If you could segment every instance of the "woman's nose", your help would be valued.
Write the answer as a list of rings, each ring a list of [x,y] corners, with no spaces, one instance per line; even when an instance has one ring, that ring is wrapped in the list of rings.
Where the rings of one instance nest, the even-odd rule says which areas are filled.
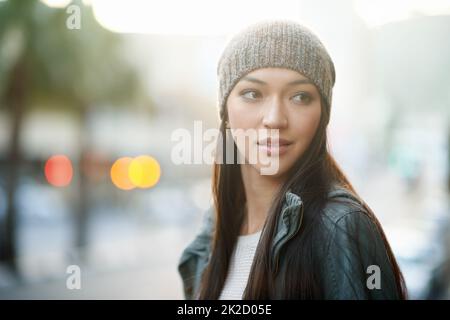
[[[273,129],[275,128],[279,129],[284,128],[287,126],[288,120],[284,110],[284,108],[281,101],[277,100],[274,99],[268,107],[266,108],[263,120],[263,126],[269,128]]]

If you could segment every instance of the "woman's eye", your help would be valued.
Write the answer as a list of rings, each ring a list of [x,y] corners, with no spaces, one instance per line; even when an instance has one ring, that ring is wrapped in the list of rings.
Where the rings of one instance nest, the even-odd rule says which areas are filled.
[[[304,92],[297,94],[291,99],[296,103],[303,103],[305,104],[310,102],[311,98],[311,96],[307,93]]]
[[[244,91],[241,95],[246,99],[250,100],[254,100],[258,98],[259,96],[259,95],[256,91],[252,90],[248,90],[250,91]]]

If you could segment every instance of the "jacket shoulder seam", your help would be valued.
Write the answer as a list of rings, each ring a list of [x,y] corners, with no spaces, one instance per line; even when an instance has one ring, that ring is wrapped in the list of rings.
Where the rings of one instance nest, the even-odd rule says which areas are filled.
[[[344,219],[349,216],[353,214],[366,214],[363,212],[365,212],[363,208],[358,208],[356,209],[350,208],[341,213],[336,216],[333,214],[333,210],[327,210],[325,209],[324,213],[324,217],[331,221],[333,225],[337,225],[338,224]]]

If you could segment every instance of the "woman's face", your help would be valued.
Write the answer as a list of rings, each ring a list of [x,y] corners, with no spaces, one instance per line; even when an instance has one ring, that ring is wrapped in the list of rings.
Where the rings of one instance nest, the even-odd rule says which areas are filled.
[[[300,73],[289,69],[279,68],[262,68],[250,72],[239,81],[232,90],[227,100],[227,107],[229,126],[235,132],[237,128],[241,132],[258,132],[257,136],[249,134],[247,142],[239,138],[233,133],[233,138],[241,155],[245,156],[245,162],[260,172],[273,157],[277,157],[278,168],[272,176],[280,177],[289,170],[298,158],[303,154],[310,144],[318,127],[321,114],[321,102],[320,95],[315,85]],[[251,151],[253,159],[256,153],[258,161],[248,161]],[[279,142],[276,142],[274,132],[278,132]],[[268,137],[260,134],[268,131]],[[266,131],[260,129],[276,129]]]

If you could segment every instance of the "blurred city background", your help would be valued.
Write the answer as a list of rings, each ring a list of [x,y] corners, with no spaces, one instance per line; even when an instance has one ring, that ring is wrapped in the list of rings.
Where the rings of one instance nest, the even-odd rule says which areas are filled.
[[[175,165],[171,160],[171,133],[182,127],[193,133],[194,120],[202,120],[204,129],[218,127],[216,64],[222,49],[231,35],[246,25],[263,19],[284,18],[299,21],[312,29],[325,44],[335,63],[337,74],[329,133],[331,150],[358,191],[378,216],[402,268],[412,299],[450,299],[449,175],[450,153],[450,1],[426,0],[353,0],[191,1],[99,0],[80,1],[60,0],[0,0],[0,299],[182,299],[182,285],[176,267],[181,252],[198,230],[203,212],[209,207],[211,167],[207,165]],[[81,290],[66,289],[67,267],[75,264],[81,267]],[[122,164],[137,164],[135,188],[123,181]],[[139,175],[149,167],[153,177],[144,182]]]

